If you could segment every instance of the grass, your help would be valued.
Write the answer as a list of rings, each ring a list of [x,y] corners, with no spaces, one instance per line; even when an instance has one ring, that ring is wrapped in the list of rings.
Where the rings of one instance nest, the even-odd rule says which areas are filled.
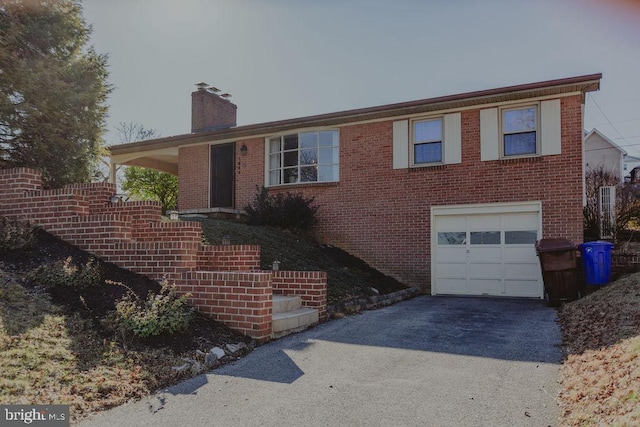
[[[354,298],[361,298],[375,294],[371,287],[384,294],[407,288],[396,280],[373,269],[361,260],[333,247],[319,244],[308,238],[296,235],[289,232],[268,227],[251,226],[238,222],[214,219],[192,218],[201,223],[205,242],[211,244],[220,244],[225,236],[229,237],[232,244],[261,245],[261,269],[271,269],[274,260],[281,261],[280,270],[323,271],[327,272],[328,290],[328,303],[333,304]]]
[[[115,341],[105,339],[97,333],[91,321],[52,303],[46,293],[37,289],[28,290],[14,280],[13,275],[0,271],[0,385],[0,402],[7,404],[71,404],[72,421],[77,421],[96,411],[123,404],[132,399],[138,399],[161,387],[175,382],[184,377],[170,368],[181,363],[178,357],[170,353],[152,349],[141,351],[128,350]]]
[[[559,314],[565,347],[566,359],[561,368],[561,389],[558,399],[562,412],[560,424],[564,426],[640,426],[640,272],[622,278],[608,286],[562,308]]]

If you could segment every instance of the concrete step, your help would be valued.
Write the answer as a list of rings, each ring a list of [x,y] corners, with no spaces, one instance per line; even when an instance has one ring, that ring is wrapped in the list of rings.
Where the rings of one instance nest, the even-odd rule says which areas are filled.
[[[302,308],[302,299],[298,296],[291,296],[274,294],[272,300],[272,314],[288,312]]]
[[[279,338],[286,335],[304,330],[310,326],[319,322],[319,315],[318,310],[306,307],[302,307],[295,310],[282,313],[274,313],[272,317],[272,338]]]

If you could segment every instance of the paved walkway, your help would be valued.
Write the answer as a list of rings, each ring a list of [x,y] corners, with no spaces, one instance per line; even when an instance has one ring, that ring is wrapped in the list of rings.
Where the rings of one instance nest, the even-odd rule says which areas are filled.
[[[478,298],[427,297],[423,296],[382,309],[329,322],[307,331],[262,346],[240,361],[192,379],[142,401],[100,414],[82,425],[94,426],[260,426],[555,426],[558,365],[561,357],[560,336],[555,310],[546,307],[542,301]]]

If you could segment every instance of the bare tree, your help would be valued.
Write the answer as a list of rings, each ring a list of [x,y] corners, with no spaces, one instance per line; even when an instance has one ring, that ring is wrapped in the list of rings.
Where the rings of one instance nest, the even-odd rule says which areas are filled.
[[[131,122],[119,122],[115,129],[119,144],[124,144],[156,138],[160,137],[160,133],[155,129],[148,129],[139,123]],[[109,155],[102,156],[94,174],[93,182],[107,182],[109,179],[111,165]],[[116,165],[116,185],[120,189],[123,181],[123,165]]]
[[[600,235],[600,226],[599,195],[601,187],[612,186],[616,187],[616,200],[615,205],[616,209],[614,233],[614,240],[623,232],[640,223],[640,186],[632,182],[628,183],[621,183],[618,175],[602,166],[599,166],[588,170],[585,177],[586,205],[583,210],[584,216],[584,232],[585,238],[598,238]]]

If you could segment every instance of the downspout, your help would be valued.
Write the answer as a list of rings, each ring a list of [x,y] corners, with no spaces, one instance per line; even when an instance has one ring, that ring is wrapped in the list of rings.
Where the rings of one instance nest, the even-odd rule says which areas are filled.
[[[584,125],[584,115],[585,105],[583,101],[581,104],[581,124],[582,146],[582,184],[583,204],[583,208],[587,206],[586,189],[586,176],[585,172],[586,168],[585,162],[586,158],[585,144]]]

